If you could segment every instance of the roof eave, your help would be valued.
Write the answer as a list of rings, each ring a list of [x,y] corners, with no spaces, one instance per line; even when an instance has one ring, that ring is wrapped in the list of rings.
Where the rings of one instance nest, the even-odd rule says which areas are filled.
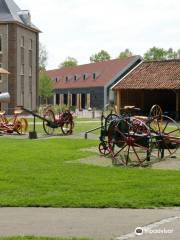
[[[37,28],[30,26],[24,25],[26,24],[21,23],[18,21],[0,21],[0,24],[16,24],[22,27],[33,31],[37,33],[42,33],[42,31]]]

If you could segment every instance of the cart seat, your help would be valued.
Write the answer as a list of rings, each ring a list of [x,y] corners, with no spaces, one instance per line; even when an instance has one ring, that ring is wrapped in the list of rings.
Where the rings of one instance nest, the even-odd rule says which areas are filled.
[[[130,109],[134,109],[136,107],[134,106],[124,106],[125,111],[127,108],[127,110]]]
[[[18,109],[14,111],[14,114],[20,114],[24,111],[22,109]]]
[[[0,111],[0,116],[4,115],[6,112],[4,111]]]
[[[146,116],[134,116],[136,119],[146,122],[148,121],[148,117]]]

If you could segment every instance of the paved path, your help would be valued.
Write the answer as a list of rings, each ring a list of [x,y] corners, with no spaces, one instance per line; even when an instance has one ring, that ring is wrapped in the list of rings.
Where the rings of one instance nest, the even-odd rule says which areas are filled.
[[[131,239],[162,240],[160,239],[176,240],[180,240],[180,208],[166,209],[111,209],[83,209],[35,208],[0,208],[0,236],[10,236],[25,235],[46,236],[81,237],[87,237],[99,240],[110,240],[114,239],[121,240]],[[136,236],[134,233],[135,227],[146,226],[150,233],[147,233],[141,236]],[[161,231],[168,231],[172,233],[160,234],[161,233],[156,234],[151,232],[158,229]]]

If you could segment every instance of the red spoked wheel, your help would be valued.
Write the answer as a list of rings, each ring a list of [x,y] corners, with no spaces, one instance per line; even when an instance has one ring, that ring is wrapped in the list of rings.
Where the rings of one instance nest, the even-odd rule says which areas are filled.
[[[43,128],[46,134],[51,135],[54,133],[54,127],[53,129],[50,123],[54,123],[55,121],[55,117],[54,112],[50,109],[48,110],[44,113],[44,118],[48,120],[49,121],[44,120],[43,123]]]
[[[152,132],[152,154],[151,152],[152,157],[161,159],[164,158],[169,157],[175,154],[180,145],[180,129],[176,121],[175,121],[171,118],[167,116],[161,115],[163,116],[158,116],[152,119],[151,120],[149,124],[151,132]]]
[[[62,133],[65,135],[69,135],[72,134],[73,126],[74,128],[74,123],[70,121],[66,121],[68,122],[63,122],[61,126]]]
[[[108,131],[108,141],[112,144],[113,148],[113,155],[112,153],[113,158],[113,162],[115,162],[118,164],[123,163],[121,164],[128,165],[128,163],[142,165],[146,160],[150,160],[150,156],[151,148],[150,150],[151,135],[150,131],[148,127],[143,121],[133,118],[129,119],[122,119],[118,122],[113,122],[115,123],[110,124]]]
[[[68,110],[63,113],[62,114],[60,117],[61,127],[62,132],[64,135],[68,135],[72,134],[74,126],[73,116],[72,115],[70,111]]]
[[[101,155],[107,156],[111,153],[111,149],[109,143],[106,141],[104,141],[100,143],[99,146],[99,151]]]

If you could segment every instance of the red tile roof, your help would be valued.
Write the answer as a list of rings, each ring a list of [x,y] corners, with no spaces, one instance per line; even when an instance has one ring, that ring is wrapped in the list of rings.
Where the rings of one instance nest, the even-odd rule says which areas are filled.
[[[55,89],[62,89],[79,88],[96,87],[100,87],[104,86],[111,80],[120,72],[134,62],[139,56],[134,56],[124,59],[118,59],[101,62],[82,65],[76,66],[78,67],[65,68],[47,71],[47,73],[53,80],[57,79],[58,80],[54,81]],[[85,81],[82,77],[85,73],[87,77]],[[96,79],[93,79],[93,73],[97,74],[96,75]],[[76,76],[78,80],[74,80],[74,76]],[[68,77],[68,80],[65,79]]]
[[[180,60],[165,60],[163,61],[155,61],[143,62],[129,74],[117,84],[115,85],[113,89],[166,89],[179,89],[180,87]]]

